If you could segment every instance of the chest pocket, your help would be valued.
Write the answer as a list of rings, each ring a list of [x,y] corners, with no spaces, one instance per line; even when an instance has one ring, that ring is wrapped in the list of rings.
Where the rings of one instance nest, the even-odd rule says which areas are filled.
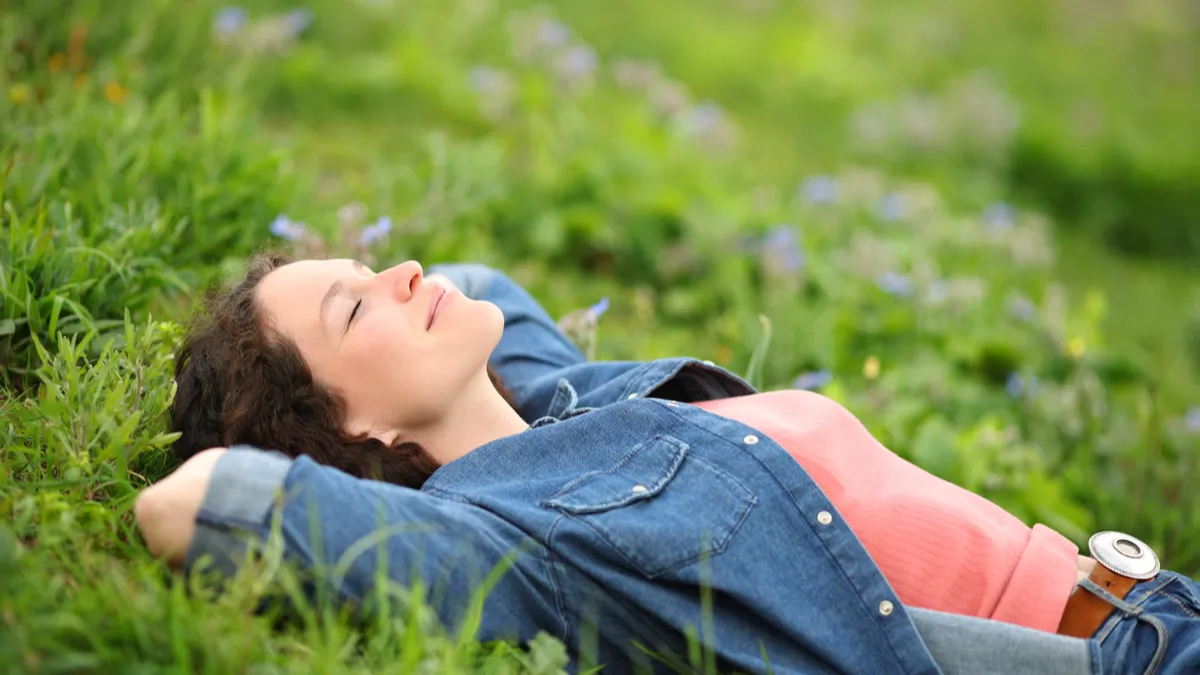
[[[755,495],[732,475],[689,452],[689,446],[681,440],[668,436],[659,436],[637,446],[616,465],[606,470],[587,474],[569,483],[542,504],[570,515],[592,530],[598,537],[647,577],[654,578],[693,562],[706,555],[717,555],[725,549],[757,501]]]

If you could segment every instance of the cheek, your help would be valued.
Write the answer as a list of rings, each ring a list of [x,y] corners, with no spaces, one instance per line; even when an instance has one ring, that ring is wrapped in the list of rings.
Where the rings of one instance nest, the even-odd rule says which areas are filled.
[[[355,332],[348,356],[357,366],[369,369],[377,368],[383,363],[396,363],[420,358],[420,345],[410,326],[401,317],[381,312],[372,317],[368,317],[351,331]]]

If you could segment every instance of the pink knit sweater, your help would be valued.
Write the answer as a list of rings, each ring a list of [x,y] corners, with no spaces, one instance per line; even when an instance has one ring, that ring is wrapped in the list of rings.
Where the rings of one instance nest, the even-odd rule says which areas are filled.
[[[803,391],[782,391],[701,403],[699,407],[754,427],[786,449],[813,478],[872,557],[905,605],[998,620],[1055,633],[1076,579],[1078,547],[1045,525],[1029,526],[990,501],[927,472],[883,447],[850,411],[826,397]]]

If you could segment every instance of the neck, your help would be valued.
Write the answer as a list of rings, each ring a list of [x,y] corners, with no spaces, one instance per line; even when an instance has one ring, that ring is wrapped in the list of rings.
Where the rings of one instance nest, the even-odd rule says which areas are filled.
[[[477,448],[496,440],[525,431],[529,426],[504,399],[492,384],[485,370],[481,372],[465,389],[462,394],[451,408],[451,412],[435,427],[417,435],[420,443],[438,463],[443,465],[460,458]]]

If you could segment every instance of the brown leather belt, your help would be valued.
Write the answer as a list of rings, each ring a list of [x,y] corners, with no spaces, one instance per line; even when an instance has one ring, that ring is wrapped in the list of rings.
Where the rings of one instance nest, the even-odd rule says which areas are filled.
[[[1107,531],[1094,534],[1089,541],[1089,549],[1096,563],[1088,579],[1120,600],[1124,599],[1136,583],[1154,578],[1159,570],[1159,561],[1154,551],[1142,541],[1124,533]],[[1082,638],[1091,638],[1116,608],[1109,601],[1095,594],[1084,586],[1078,586],[1069,598],[1057,632],[1061,635]]]

